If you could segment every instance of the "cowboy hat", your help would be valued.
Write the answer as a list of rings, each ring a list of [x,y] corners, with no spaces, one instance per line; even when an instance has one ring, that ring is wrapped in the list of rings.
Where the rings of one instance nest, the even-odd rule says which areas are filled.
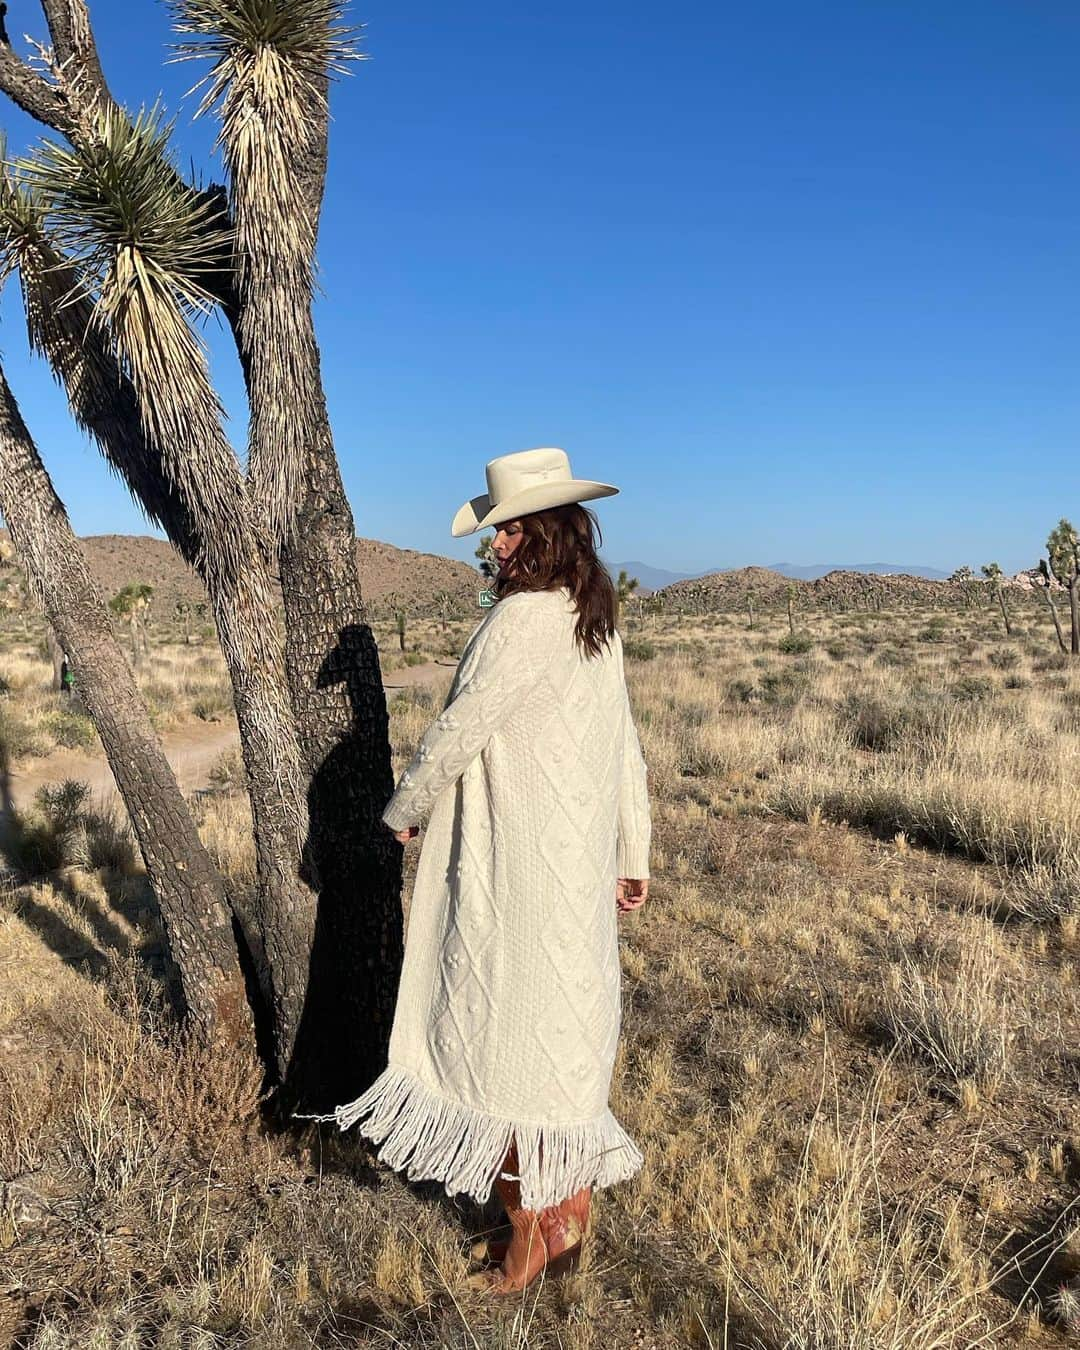
[[[558,448],[538,448],[508,454],[489,461],[486,467],[487,493],[472,499],[460,508],[453,519],[451,530],[454,537],[460,537],[517,517],[557,506],[576,503],[616,494],[620,489],[607,484],[574,478],[566,452]]]

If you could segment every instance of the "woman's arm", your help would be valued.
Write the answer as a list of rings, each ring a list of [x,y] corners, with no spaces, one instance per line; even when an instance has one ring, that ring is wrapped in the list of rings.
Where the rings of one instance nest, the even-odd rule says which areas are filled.
[[[634,724],[626,686],[621,640],[618,640],[617,652],[624,704],[620,750],[621,768],[617,820],[618,825],[617,874],[618,878],[643,880],[649,877],[649,853],[651,830],[651,815],[649,803],[645,763]]]
[[[382,815],[383,822],[397,834],[426,816],[443,790],[455,781],[490,741],[498,727],[539,681],[555,648],[550,608],[526,594],[503,599],[491,612],[458,670],[451,699],[425,734],[412,761],[401,777],[398,787]]]

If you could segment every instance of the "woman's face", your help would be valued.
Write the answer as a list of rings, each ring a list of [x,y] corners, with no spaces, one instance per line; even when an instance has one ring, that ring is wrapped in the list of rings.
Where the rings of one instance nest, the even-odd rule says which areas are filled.
[[[492,543],[492,552],[499,565],[500,575],[509,575],[511,557],[525,536],[519,520],[512,520],[498,526],[496,534]]]

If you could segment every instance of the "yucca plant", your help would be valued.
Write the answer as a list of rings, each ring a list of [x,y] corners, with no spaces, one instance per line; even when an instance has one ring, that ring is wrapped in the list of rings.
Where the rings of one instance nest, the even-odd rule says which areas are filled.
[[[1012,629],[1004,593],[1004,574],[998,562],[991,562],[982,566],[980,570],[989,583],[993,596],[996,600],[1001,612],[1006,636],[1012,636]]]
[[[1063,517],[1051,532],[1047,544],[1050,569],[1057,580],[1068,592],[1070,606],[1071,626],[1070,653],[1074,656],[1080,655],[1080,535],[1070,521]]]
[[[67,392],[72,413],[205,582],[233,685],[255,826],[259,879],[253,904],[239,913],[250,934],[274,1033],[273,1070],[313,1104],[356,1094],[381,1066],[400,957],[400,851],[378,822],[392,783],[387,718],[374,640],[364,622],[351,511],[344,495],[326,411],[311,311],[314,247],[322,198],[330,80],[358,51],[338,0],[177,0],[178,58],[210,60],[201,111],[218,115],[229,183],[222,189],[186,181],[170,153],[170,125],[157,107],[133,115],[116,104],[104,81],[85,0],[41,0],[52,43],[51,62],[32,65],[0,49],[0,89],[56,134],[18,163],[0,192],[4,268],[19,273],[32,345],[46,356]],[[197,325],[213,309],[223,314],[235,338],[250,403],[246,470],[228,444]],[[283,635],[272,601],[279,578],[285,618]]]

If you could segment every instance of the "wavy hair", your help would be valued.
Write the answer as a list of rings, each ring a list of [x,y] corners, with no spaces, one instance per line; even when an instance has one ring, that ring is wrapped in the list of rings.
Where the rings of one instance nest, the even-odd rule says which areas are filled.
[[[575,637],[582,649],[591,656],[598,656],[615,632],[617,608],[615,587],[597,552],[602,537],[595,513],[579,504],[572,504],[525,515],[519,518],[523,537],[512,555],[510,573],[499,578],[494,587],[499,597],[519,592],[568,589],[577,610]]]

